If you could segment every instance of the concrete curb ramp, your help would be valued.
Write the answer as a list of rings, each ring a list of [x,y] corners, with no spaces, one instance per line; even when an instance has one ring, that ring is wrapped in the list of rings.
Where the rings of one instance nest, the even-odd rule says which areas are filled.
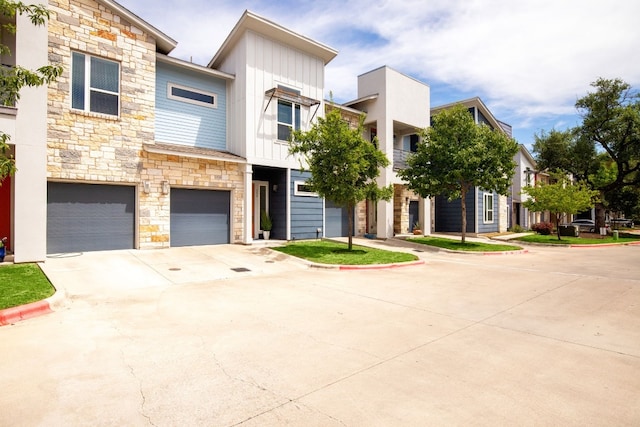
[[[63,292],[57,290],[52,296],[40,301],[0,310],[0,326],[10,325],[20,321],[40,316],[53,312],[62,305],[65,298]]]

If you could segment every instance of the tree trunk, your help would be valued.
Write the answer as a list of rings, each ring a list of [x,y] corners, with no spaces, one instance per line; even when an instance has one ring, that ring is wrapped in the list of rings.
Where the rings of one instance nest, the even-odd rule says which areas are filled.
[[[352,249],[352,240],[354,223],[355,206],[353,205],[349,205],[347,206],[348,216],[348,250],[351,251]]]
[[[599,202],[595,204],[595,219],[594,217],[596,230],[599,230],[601,227],[605,227],[606,210],[603,203]],[[601,200],[604,200],[604,192],[601,192],[600,195]]]
[[[560,214],[556,213],[554,213],[555,220],[555,224],[557,233],[558,240],[561,240],[561,236],[559,226],[559,218]]]
[[[466,209],[466,198],[467,190],[465,186],[463,186],[461,192],[461,212],[462,216],[461,221],[462,225],[461,238],[462,245],[466,243],[466,230],[467,226]]]

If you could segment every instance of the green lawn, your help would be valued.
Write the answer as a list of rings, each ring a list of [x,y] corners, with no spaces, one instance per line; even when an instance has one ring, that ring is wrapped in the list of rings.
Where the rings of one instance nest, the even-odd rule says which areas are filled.
[[[463,245],[460,240],[432,237],[422,237],[418,238],[409,238],[408,241],[412,242],[451,250],[475,252],[490,252],[513,251],[521,250],[522,248],[514,245],[498,244],[466,241]]]
[[[578,244],[596,244],[619,243],[627,243],[640,240],[640,237],[619,237],[618,240],[614,240],[612,236],[608,236],[600,238],[598,237],[572,237],[562,236],[561,240],[558,239],[556,234],[548,235],[543,235],[535,234],[518,238],[516,240],[525,242],[534,243],[557,244],[563,245]]]
[[[360,246],[354,245],[352,251],[349,252],[347,243],[342,243],[325,240],[320,241],[303,241],[290,243],[285,246],[271,248],[283,253],[318,263],[334,265],[358,265],[389,264],[403,262],[414,261],[419,258],[412,254],[388,251]]]
[[[41,270],[36,264],[9,264],[11,265],[0,266],[0,309],[4,309],[42,300],[54,294],[55,290]]]

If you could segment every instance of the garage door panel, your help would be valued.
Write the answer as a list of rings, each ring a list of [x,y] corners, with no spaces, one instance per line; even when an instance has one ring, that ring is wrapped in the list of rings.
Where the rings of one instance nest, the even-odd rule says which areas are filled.
[[[47,252],[51,253],[122,249],[130,249],[134,247],[135,225],[135,187],[89,184],[48,183],[47,240]]]
[[[217,244],[225,244],[230,242],[230,192],[225,191],[182,189],[171,189],[171,246],[183,246]]]

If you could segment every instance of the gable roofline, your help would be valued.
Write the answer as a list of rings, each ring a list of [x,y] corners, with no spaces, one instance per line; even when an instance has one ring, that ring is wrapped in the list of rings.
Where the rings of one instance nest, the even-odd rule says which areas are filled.
[[[234,80],[236,76],[224,72],[199,65],[186,61],[165,55],[160,53],[156,53],[156,58],[158,62],[169,64],[185,69],[212,76],[227,80]]]
[[[208,64],[209,68],[217,68],[235,46],[246,31],[253,31],[290,46],[304,52],[307,52],[323,60],[325,65],[331,61],[337,54],[336,50],[302,35],[296,33],[286,28],[256,14],[246,9],[243,14],[223,43],[218,51]]]
[[[537,163],[530,152],[529,151],[524,144],[519,144],[520,148],[520,150],[529,161],[534,167],[534,170],[537,169]]]
[[[120,4],[112,0],[98,0],[96,1],[108,9],[115,12],[127,21],[148,33],[156,40],[156,51],[165,54],[170,53],[177,45],[177,41],[176,41],[167,35]]]
[[[434,114],[438,112],[452,107],[456,105],[463,105],[467,107],[477,107],[482,113],[491,123],[494,129],[500,129],[501,131],[506,133],[501,123],[505,123],[498,120],[495,117],[478,96],[471,98],[446,104],[439,106],[431,108],[431,114]]]

